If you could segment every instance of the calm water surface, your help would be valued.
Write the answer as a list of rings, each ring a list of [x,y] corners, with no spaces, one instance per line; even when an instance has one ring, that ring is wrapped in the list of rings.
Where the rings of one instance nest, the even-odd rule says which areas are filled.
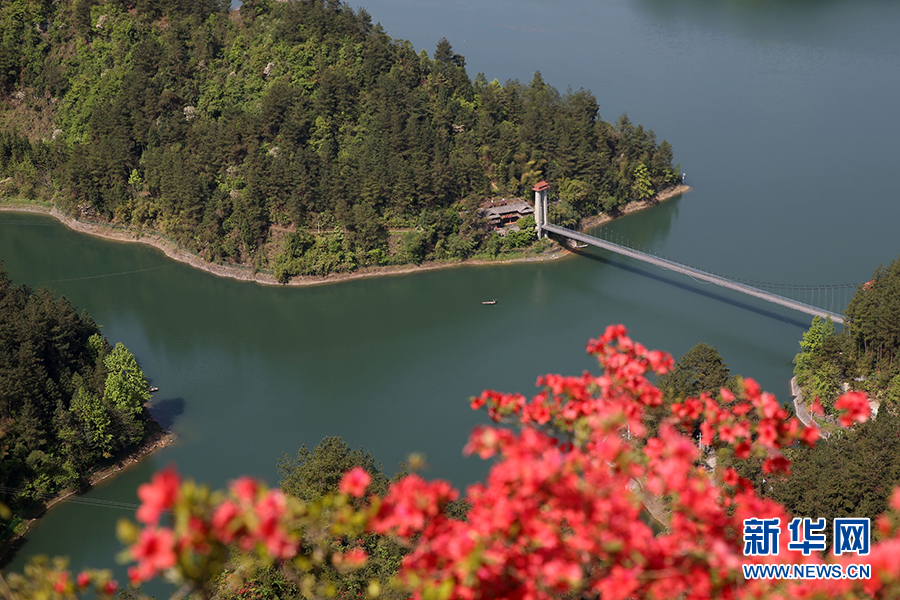
[[[468,408],[466,398],[486,388],[528,391],[543,372],[578,373],[592,365],[583,345],[610,323],[624,322],[638,341],[679,355],[701,340],[717,347],[734,372],[755,377],[768,389],[785,398],[798,338],[810,319],[802,315],[600,252],[542,263],[460,268],[302,289],[280,289],[221,279],[172,262],[151,248],[99,240],[76,234],[43,216],[0,214],[0,256],[16,282],[48,285],[91,313],[109,339],[131,347],[159,391],[151,411],[176,432],[180,441],[85,497],[134,503],[136,487],[165,465],[218,486],[245,472],[277,482],[276,458],[339,434],[352,446],[364,446],[391,471],[412,451],[425,452],[433,475],[464,486],[486,473],[483,462],[460,455],[469,429],[484,418]],[[894,186],[900,125],[895,107],[900,85],[900,6],[888,1],[585,0],[451,1],[372,0],[363,4],[391,35],[431,51],[444,35],[465,58],[470,73],[484,72],[488,78],[529,80],[536,69],[555,87],[590,88],[598,98],[603,118],[613,120],[623,112],[672,143],[693,193],[616,222],[608,227],[676,260],[717,272],[770,282],[837,283],[865,281],[876,266],[900,255],[900,209]],[[110,565],[120,547],[113,537],[115,521],[128,511],[70,502],[45,517],[11,567],[20,568],[25,554],[69,554],[75,565]],[[497,306],[480,305],[497,297]]]

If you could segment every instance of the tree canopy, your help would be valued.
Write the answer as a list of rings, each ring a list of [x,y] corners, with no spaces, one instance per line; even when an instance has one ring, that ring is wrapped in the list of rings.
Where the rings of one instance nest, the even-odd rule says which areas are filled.
[[[657,382],[657,386],[669,397],[677,399],[682,399],[686,397],[697,397],[704,392],[716,394],[722,387],[735,388],[736,382],[734,378],[730,376],[729,368],[715,347],[702,342],[693,347],[677,360],[672,371],[660,377]]]
[[[879,266],[873,274],[870,281],[860,286],[848,305],[846,312],[848,319],[847,335],[848,339],[848,349],[858,364],[859,371],[865,376],[874,376],[885,382],[900,372],[900,300],[900,259],[894,259],[888,267]]]
[[[362,449],[353,450],[339,437],[325,437],[312,452],[302,445],[295,458],[286,454],[278,462],[278,471],[281,476],[280,487],[287,494],[308,502],[317,501],[327,494],[335,493],[343,474],[357,466],[363,468],[372,479],[369,489],[371,493],[381,495],[387,490],[388,480],[381,467],[370,454]]]
[[[729,368],[715,347],[702,342],[690,349],[676,361],[672,369],[658,378],[656,385],[663,394],[663,400],[659,406],[647,407],[647,421],[651,434],[658,434],[658,427],[669,413],[673,404],[689,397],[698,397],[702,394],[718,395],[720,389],[725,388],[738,392],[738,376],[731,376]],[[695,435],[700,436],[699,421],[695,425]]]
[[[297,499],[307,504],[316,505],[338,493],[343,474],[355,468],[361,468],[369,478],[366,492],[380,497],[387,492],[389,480],[380,466],[370,454],[361,448],[353,450],[339,437],[326,437],[311,451],[302,445],[296,456],[285,455],[278,462],[281,491],[289,497]],[[349,570],[337,565],[324,566],[322,576],[334,584],[333,592],[339,597],[353,598],[366,593],[373,581],[384,590],[387,598],[403,598],[389,587],[392,578],[398,571],[406,549],[385,536],[367,532],[352,539],[339,535],[328,537],[328,546],[334,551],[346,553],[354,549],[364,551],[369,558],[364,567]],[[236,555],[234,562],[235,577],[220,579],[215,595],[224,600],[243,600],[249,598],[299,599],[304,597],[303,591],[290,570],[266,562]],[[233,585],[233,578],[241,579],[240,585]]]
[[[97,325],[85,311],[79,315],[66,297],[57,298],[47,289],[13,285],[0,263],[0,459],[0,486],[11,509],[23,509],[43,502],[58,490],[81,487],[98,464],[143,440],[149,417],[143,405],[149,396],[144,375],[132,354],[120,343],[113,349],[101,335]]]

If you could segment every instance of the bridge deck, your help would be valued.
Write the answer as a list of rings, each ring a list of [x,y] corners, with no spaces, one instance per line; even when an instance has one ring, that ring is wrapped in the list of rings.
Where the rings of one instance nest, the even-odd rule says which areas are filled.
[[[629,248],[588,235],[554,225],[544,224],[541,229],[555,234],[601,248],[698,279],[795,310],[823,318],[828,318],[837,323],[844,324],[843,316],[805,303],[800,302],[750,286],[732,281],[726,278]]]

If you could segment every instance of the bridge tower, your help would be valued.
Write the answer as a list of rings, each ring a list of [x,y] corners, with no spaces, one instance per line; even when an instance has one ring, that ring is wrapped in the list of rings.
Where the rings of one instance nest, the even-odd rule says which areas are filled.
[[[548,225],[547,191],[550,186],[547,182],[542,180],[536,184],[533,188],[535,194],[534,199],[535,222],[536,221],[535,229],[538,239],[547,237],[543,230],[544,225]]]

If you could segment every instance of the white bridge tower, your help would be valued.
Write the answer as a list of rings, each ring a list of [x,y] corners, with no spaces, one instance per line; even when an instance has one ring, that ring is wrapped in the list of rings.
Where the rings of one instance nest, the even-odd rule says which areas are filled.
[[[547,182],[542,180],[533,187],[534,195],[534,211],[536,224],[535,229],[538,239],[547,237],[543,230],[544,225],[548,225],[548,211],[547,192],[550,186]]]

